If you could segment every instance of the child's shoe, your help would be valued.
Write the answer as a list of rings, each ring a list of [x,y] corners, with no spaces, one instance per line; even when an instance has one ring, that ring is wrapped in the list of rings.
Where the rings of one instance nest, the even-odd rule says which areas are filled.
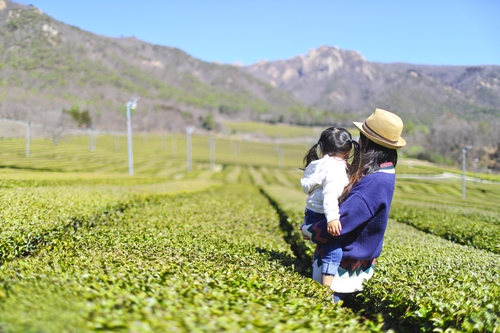
[[[308,241],[312,244],[316,244],[312,241],[312,232],[308,229],[310,228],[314,225],[312,224],[302,224],[300,228],[302,235],[304,238],[305,239],[310,240]]]

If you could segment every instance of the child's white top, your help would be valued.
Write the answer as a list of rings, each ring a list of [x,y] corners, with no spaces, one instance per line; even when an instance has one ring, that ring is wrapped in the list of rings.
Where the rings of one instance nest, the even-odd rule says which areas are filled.
[[[308,196],[306,200],[306,208],[318,213],[325,213],[328,222],[340,218],[338,199],[342,193],[344,188],[348,183],[348,176],[346,170],[346,162],[340,158],[326,155],[320,159],[311,162],[304,171],[304,178],[301,179],[301,185],[303,190]]]

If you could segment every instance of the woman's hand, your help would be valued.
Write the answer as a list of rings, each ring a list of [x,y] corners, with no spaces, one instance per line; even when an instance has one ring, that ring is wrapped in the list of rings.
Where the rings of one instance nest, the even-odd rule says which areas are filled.
[[[332,220],[327,223],[327,232],[333,236],[339,236],[342,229],[341,222],[340,224],[340,220]]]

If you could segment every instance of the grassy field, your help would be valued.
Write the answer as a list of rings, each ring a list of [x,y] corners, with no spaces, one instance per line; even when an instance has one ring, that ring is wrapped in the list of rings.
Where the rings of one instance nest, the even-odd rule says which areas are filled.
[[[309,137],[312,139],[319,137],[319,135],[324,128],[320,127],[309,127],[285,125],[276,125],[252,122],[226,122],[224,125],[229,133],[244,135],[262,135],[274,139],[281,138],[285,139],[301,137]]]
[[[301,221],[305,197],[300,188],[302,159],[308,144],[263,143],[236,137],[215,137],[192,135],[192,168],[189,172],[186,135],[136,135],[133,143],[135,175],[129,175],[126,136],[98,136],[95,149],[90,151],[88,137],[66,137],[55,146],[50,139],[34,139],[27,157],[24,139],[0,139],[0,332],[290,332],[446,332],[497,332],[500,328],[500,252],[498,238],[500,230],[500,184],[467,181],[467,199],[462,199],[460,178],[434,178],[447,170],[402,159],[397,167],[398,179],[384,248],[373,277],[354,303],[341,306],[332,304],[327,289],[310,280],[311,245],[300,238],[297,228]],[[491,181],[499,181],[500,177],[485,174]],[[412,175],[429,178],[405,178]],[[211,139],[215,148],[211,155]]]

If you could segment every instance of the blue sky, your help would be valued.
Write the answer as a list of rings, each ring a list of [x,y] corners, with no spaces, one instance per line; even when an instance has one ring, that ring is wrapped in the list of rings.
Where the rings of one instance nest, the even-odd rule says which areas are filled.
[[[370,62],[402,62],[416,64],[443,65],[500,65],[500,0],[421,0],[417,1],[393,0],[333,0],[327,1],[263,0],[143,0],[139,1],[123,0],[29,0],[15,2],[34,5],[55,19],[91,32],[111,37],[133,36],[150,43],[179,48],[196,58],[211,62],[234,63],[239,61],[246,65],[262,60],[289,59],[324,45],[336,46],[344,50],[356,50]]]

